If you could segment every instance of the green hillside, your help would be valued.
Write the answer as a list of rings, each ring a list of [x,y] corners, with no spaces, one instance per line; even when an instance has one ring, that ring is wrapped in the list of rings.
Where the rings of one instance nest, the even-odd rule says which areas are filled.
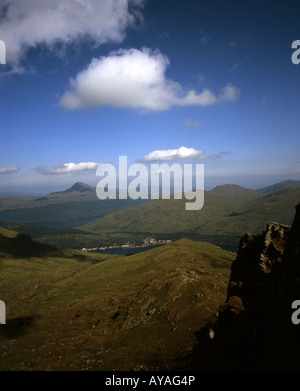
[[[0,246],[1,258],[1,299],[7,304],[7,324],[0,327],[0,370],[88,370],[177,369],[185,367],[190,352],[197,341],[195,333],[217,313],[219,303],[225,299],[231,263],[235,255],[209,244],[182,239],[168,245],[128,257],[110,256],[53,248],[52,252],[42,246],[46,252],[39,256],[21,256]],[[1,229],[0,236],[4,241],[14,241],[20,235]]]
[[[198,211],[184,211],[184,200],[153,200],[144,205],[133,208],[128,208],[80,227],[87,231],[100,233],[127,232],[135,233],[139,232],[160,233],[186,233],[211,236],[212,239],[220,235],[239,237],[247,231],[261,232],[268,221],[279,221],[290,226],[292,222],[294,211],[294,206],[299,203],[300,195],[300,188],[295,187],[284,189],[276,193],[262,197],[243,203],[224,197],[217,196],[205,191],[204,207]]]
[[[204,199],[204,205],[201,210],[193,211],[185,211],[185,201],[184,195],[181,200],[173,200],[175,199],[165,200],[161,199],[157,200],[152,200],[141,206],[130,208],[105,216],[105,217],[84,225],[79,228],[93,232],[103,232],[107,233],[116,232],[144,232],[155,233],[194,232],[207,223],[225,216],[234,211],[240,211],[240,203],[234,200],[214,195],[209,192],[205,192]]]

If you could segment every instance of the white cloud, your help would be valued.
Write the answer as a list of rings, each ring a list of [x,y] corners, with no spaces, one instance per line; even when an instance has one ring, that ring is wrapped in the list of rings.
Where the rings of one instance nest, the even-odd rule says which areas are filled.
[[[195,128],[199,128],[204,125],[204,122],[200,120],[192,120],[189,118],[187,118],[184,123],[184,124],[186,127],[191,129]]]
[[[42,166],[36,168],[36,171],[45,175],[66,175],[79,174],[86,174],[97,169],[102,163],[92,162],[71,163],[73,162],[69,163],[66,163],[62,165],[58,165],[50,169],[46,167]]]
[[[140,11],[145,2],[144,0],[34,0],[2,0],[0,7],[0,37],[6,43],[7,53],[7,62],[13,65],[18,64],[29,49],[41,44],[51,47],[58,42],[69,43],[82,38],[89,37],[98,45],[108,41],[121,42],[124,38],[126,28],[133,26],[142,19]]]
[[[11,174],[20,170],[20,168],[16,165],[12,165],[10,166],[5,167],[1,168],[0,169],[0,175],[7,174]]]
[[[199,160],[219,158],[223,155],[227,155],[231,152],[221,152],[217,154],[213,155],[206,155],[203,151],[192,148],[187,148],[183,146],[177,149],[159,150],[153,151],[139,160],[140,161],[146,162],[165,161],[191,159]]]
[[[174,105],[187,106],[185,105],[206,106],[215,104],[225,101],[233,101],[237,99],[239,91],[236,87],[228,85],[221,90],[218,96],[207,89],[198,94],[195,90],[185,92],[180,84],[170,79],[166,79],[165,73],[169,63],[169,59],[158,50],[152,51],[146,47],[141,50],[133,49],[126,50],[122,49],[111,53],[106,57],[94,58],[88,67],[71,80],[71,89],[61,97],[60,105],[68,109],[94,108],[107,105],[124,108],[131,108],[152,111],[166,110]]]

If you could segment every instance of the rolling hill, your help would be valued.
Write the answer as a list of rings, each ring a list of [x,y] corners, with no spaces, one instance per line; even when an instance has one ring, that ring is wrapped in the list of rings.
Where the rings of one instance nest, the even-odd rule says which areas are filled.
[[[53,370],[122,370],[181,369],[186,367],[189,355],[197,341],[195,333],[215,315],[219,305],[225,298],[231,263],[235,255],[210,244],[183,239],[165,246],[127,257],[102,255],[61,249],[34,243],[30,238],[23,238],[32,249],[31,255],[21,248],[15,253],[16,244],[21,234],[0,229],[1,299],[7,304],[7,322],[0,327],[0,370],[16,371]]]

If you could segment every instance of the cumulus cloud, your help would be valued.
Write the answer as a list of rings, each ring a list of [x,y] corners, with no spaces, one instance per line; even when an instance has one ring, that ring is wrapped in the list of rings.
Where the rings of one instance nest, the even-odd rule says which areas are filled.
[[[75,164],[77,163],[66,163],[62,165],[58,165],[50,169],[44,166],[36,167],[36,171],[44,175],[62,175],[83,174],[87,174],[91,172],[91,171],[95,171],[102,163],[92,162],[82,162]]]
[[[189,106],[209,106],[225,101],[233,101],[238,98],[239,90],[231,85],[225,86],[217,96],[207,89],[198,94],[194,89],[186,92],[179,83],[167,78],[165,72],[170,63],[168,58],[159,51],[144,48],[141,50],[133,49],[113,51],[108,56],[97,59],[94,58],[88,67],[77,75],[70,83],[70,89],[60,98],[60,105],[68,109],[94,108],[108,105],[123,108],[131,108],[150,111],[168,110],[172,105]]]
[[[140,11],[144,4],[145,0],[42,0],[2,0],[0,7],[0,37],[6,43],[7,51],[7,62],[11,64],[18,64],[29,49],[41,44],[51,47],[58,42],[68,43],[88,37],[99,45],[108,41],[121,42],[124,38],[126,28],[133,26],[142,18]]]
[[[208,155],[204,153],[204,152],[200,150],[196,150],[195,148],[187,148],[183,146],[177,149],[159,150],[153,151],[139,160],[140,161],[144,162],[167,161],[178,160],[189,159],[200,160],[220,158],[223,155],[227,155],[231,152],[221,152],[217,154],[212,155]]]
[[[184,123],[184,124],[186,127],[191,129],[195,128],[199,128],[204,125],[204,122],[200,120],[192,120],[189,118],[187,118]]]
[[[6,167],[0,168],[0,175],[11,174],[20,170],[20,168],[16,165],[10,165],[12,166],[8,166]]]

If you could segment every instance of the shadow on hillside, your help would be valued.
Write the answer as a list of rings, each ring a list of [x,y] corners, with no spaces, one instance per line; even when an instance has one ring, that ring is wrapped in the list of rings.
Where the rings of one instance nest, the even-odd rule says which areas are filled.
[[[11,238],[1,235],[0,236],[0,251],[14,257],[46,257],[44,256],[58,257],[63,256],[63,251],[55,247],[55,246],[38,243],[33,241],[29,235],[22,234],[18,234],[15,238]]]
[[[189,354],[184,357],[182,361],[185,363],[184,370],[199,371],[212,371],[219,370],[218,361],[220,360],[216,360],[216,353],[214,349],[214,345],[212,341],[208,336],[209,336],[210,325],[208,324],[198,331],[194,333],[197,341],[193,349]]]
[[[11,319],[8,319],[6,324],[1,326],[0,331],[0,335],[7,339],[23,335],[26,331],[32,324],[35,319],[40,317],[40,315],[30,315],[32,316],[23,317],[19,317]]]

